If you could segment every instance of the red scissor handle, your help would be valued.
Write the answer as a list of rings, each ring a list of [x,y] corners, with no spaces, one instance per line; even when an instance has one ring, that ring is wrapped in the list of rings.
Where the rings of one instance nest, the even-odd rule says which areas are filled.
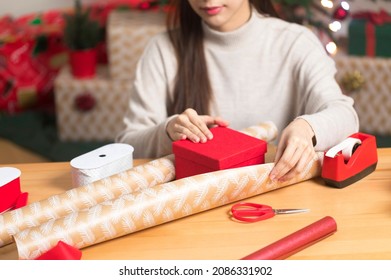
[[[244,203],[238,203],[233,205],[231,209],[232,216],[236,219],[241,221],[248,222],[255,222],[271,218],[275,216],[275,213],[271,206],[266,205],[246,202],[242,202]]]

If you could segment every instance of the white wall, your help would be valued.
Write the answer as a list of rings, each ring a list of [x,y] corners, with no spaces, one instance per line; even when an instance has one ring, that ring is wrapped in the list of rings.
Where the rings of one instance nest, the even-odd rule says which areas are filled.
[[[13,16],[19,16],[27,13],[44,11],[52,9],[64,8],[71,7],[75,4],[73,0],[0,0],[0,15],[9,14]],[[89,3],[97,0],[82,0],[82,3]]]
[[[387,13],[391,13],[391,0],[344,0],[346,1],[350,4],[351,8],[351,12],[364,11],[379,11],[381,8],[389,12]]]

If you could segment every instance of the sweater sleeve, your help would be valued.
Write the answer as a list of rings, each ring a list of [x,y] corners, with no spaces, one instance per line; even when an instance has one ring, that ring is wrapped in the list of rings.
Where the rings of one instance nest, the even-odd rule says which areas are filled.
[[[128,110],[124,118],[126,128],[116,136],[116,142],[128,143],[134,147],[134,158],[157,158],[171,153],[171,148],[172,142],[166,131],[167,123],[175,116],[168,117],[167,112],[167,102],[169,102],[169,87],[167,71],[167,54],[162,52],[169,50],[171,46],[160,46],[163,44],[168,44],[168,39],[162,35],[158,35],[151,40],[146,48],[137,65],[133,89],[130,97]],[[170,68],[174,67],[171,63]]]
[[[297,39],[292,51],[297,52],[300,59],[298,66],[295,70],[296,78],[300,92],[299,106],[301,109],[301,118],[305,119],[311,126],[314,132],[317,141],[316,150],[326,150],[340,142],[353,133],[358,131],[359,124],[358,117],[353,107],[353,99],[343,94],[335,79],[336,70],[334,60],[330,58],[317,38],[310,30],[305,30]]]

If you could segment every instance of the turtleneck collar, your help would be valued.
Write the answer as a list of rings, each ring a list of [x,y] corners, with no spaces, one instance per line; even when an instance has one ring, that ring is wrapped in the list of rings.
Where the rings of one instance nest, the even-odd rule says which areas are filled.
[[[251,17],[247,22],[237,29],[227,32],[222,32],[215,30],[210,27],[204,22],[202,22],[204,34],[205,44],[213,46],[220,46],[227,50],[232,49],[236,49],[249,44],[254,38],[250,35],[260,28],[259,23],[260,18],[265,17],[259,14],[256,9],[252,7]]]

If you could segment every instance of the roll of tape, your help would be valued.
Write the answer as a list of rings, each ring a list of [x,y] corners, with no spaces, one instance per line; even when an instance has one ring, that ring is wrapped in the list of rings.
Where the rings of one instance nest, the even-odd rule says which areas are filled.
[[[16,204],[21,194],[20,183],[20,178],[21,172],[19,169],[11,167],[1,167],[0,170],[0,214],[15,207]]]
[[[340,152],[341,152],[343,156],[345,161],[348,161],[351,157],[354,152],[356,147],[361,144],[361,140],[357,138],[354,138],[350,137],[335,146],[331,148],[326,152],[325,156],[332,158],[333,158]]]
[[[70,163],[72,168],[72,182],[74,187],[83,186],[104,178],[114,175],[127,170],[133,167],[133,153],[134,149],[131,145],[119,143],[114,143],[103,146],[97,149],[72,159]]]

